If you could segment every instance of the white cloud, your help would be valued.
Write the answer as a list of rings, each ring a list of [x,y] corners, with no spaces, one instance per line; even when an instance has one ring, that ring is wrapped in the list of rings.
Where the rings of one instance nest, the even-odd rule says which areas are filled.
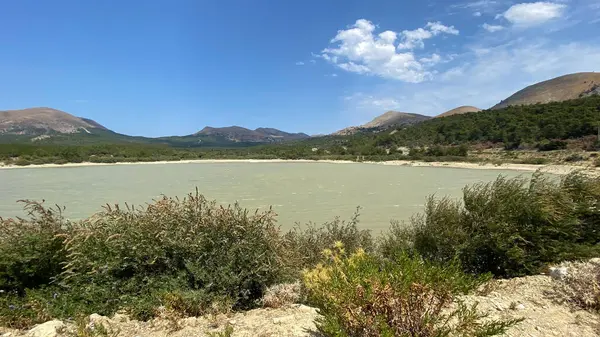
[[[457,9],[473,11],[473,15],[477,17],[481,16],[484,14],[492,14],[497,12],[498,7],[502,5],[501,1],[491,0],[480,0],[476,1],[472,1],[461,3],[454,4],[449,6],[450,9]]]
[[[531,26],[538,25],[553,19],[560,18],[563,14],[566,8],[566,5],[557,3],[547,2],[537,2],[533,3],[522,3],[511,6],[507,11],[502,14],[505,19],[517,26]]]
[[[400,33],[388,30],[378,34],[374,33],[376,28],[372,22],[364,19],[358,19],[354,25],[345,30],[340,30],[330,42],[334,47],[324,49],[319,56],[340,68],[346,71],[368,75],[372,75],[414,83],[421,82],[431,78],[432,74],[428,67],[433,65],[437,62],[428,62],[420,63],[412,51],[399,52],[403,49],[410,50],[423,48],[425,40],[441,34],[459,35],[459,31],[452,26],[446,26],[439,22],[429,22],[425,27],[410,31],[404,31]],[[401,42],[395,45],[400,36]]]
[[[472,105],[482,108],[489,108],[519,90],[532,84],[566,74],[584,71],[600,71],[600,46],[596,44],[573,42],[560,44],[553,40],[532,38],[520,40],[492,47],[488,46],[479,46],[466,55],[461,55],[465,61],[436,76],[436,80],[415,84],[383,84],[368,90],[362,90],[359,95],[351,95],[345,101],[346,113],[361,123],[389,109],[432,115],[436,115],[461,105]],[[388,102],[388,106],[381,108],[382,102]]]
[[[295,63],[296,64],[294,65],[301,66],[305,65],[305,63],[301,61],[299,61]]]
[[[440,55],[435,53],[428,58],[426,56],[425,58],[421,58],[419,61],[424,64],[433,65],[440,63],[442,59]]]
[[[482,26],[484,29],[490,32],[496,32],[504,29],[504,27],[499,25],[492,25],[485,23]]]
[[[401,33],[402,37],[402,42],[398,45],[398,49],[423,49],[425,45],[423,40],[429,39],[442,33],[454,35],[458,35],[459,31],[452,26],[449,27],[444,25],[439,22],[430,22],[423,28],[419,28],[415,30],[410,31],[406,30]]]
[[[434,35],[434,36],[443,33],[455,35],[459,35],[459,31],[452,26],[446,26],[442,24],[440,23],[442,22],[428,22],[426,26]]]

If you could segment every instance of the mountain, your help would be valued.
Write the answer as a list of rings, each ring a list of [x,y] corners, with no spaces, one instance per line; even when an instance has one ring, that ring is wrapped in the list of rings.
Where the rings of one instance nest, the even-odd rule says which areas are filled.
[[[62,111],[50,108],[41,107],[39,108],[33,108],[17,110],[0,111],[0,134],[37,135],[41,135],[49,133],[57,133],[68,134],[84,132],[91,133],[96,130],[108,131],[108,129],[93,120],[77,117]]]
[[[526,105],[540,103],[546,103],[574,99],[596,94],[600,94],[600,73],[596,72],[581,72],[562,76],[535,84],[522,89],[493,107],[491,109],[499,109],[514,105]]]
[[[445,117],[453,115],[466,114],[464,113],[477,112],[481,111],[483,110],[473,106],[462,106],[455,108],[438,115],[433,118]]]
[[[361,131],[374,130],[383,130],[392,127],[407,125],[413,125],[426,120],[431,119],[431,117],[418,114],[393,111],[389,111],[375,118],[371,121],[365,124],[358,126],[352,126],[336,132],[332,135],[350,135]]]
[[[305,139],[311,137],[303,133],[290,133],[272,128],[258,128],[254,130],[249,129],[237,126],[224,127],[218,128],[207,126],[192,136],[209,136],[222,138],[230,142],[261,143],[267,143],[284,141]]]

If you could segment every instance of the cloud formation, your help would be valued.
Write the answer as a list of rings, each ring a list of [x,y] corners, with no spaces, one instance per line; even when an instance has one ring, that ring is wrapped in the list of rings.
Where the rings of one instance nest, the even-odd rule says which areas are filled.
[[[533,38],[513,41],[493,47],[485,46],[473,47],[469,60],[439,74],[434,81],[412,84],[393,85],[389,84],[373,87],[372,91],[364,88],[353,95],[348,95],[343,98],[348,114],[358,123],[363,123],[389,109],[432,115],[436,115],[461,105],[472,105],[482,108],[489,108],[519,90],[534,83],[570,73],[598,70],[600,62],[600,46],[583,42],[556,43],[553,39]]]
[[[504,29],[504,27],[499,25],[492,25],[485,23],[482,26],[483,28],[489,32],[496,32]]]
[[[523,27],[538,25],[553,19],[560,18],[564,13],[567,6],[564,4],[549,2],[537,2],[533,3],[522,3],[513,5],[505,12],[501,16],[516,26],[525,26]]]
[[[336,45],[322,50],[320,57],[330,62],[343,70],[360,74],[373,75],[413,83],[418,83],[431,78],[432,74],[428,68],[436,63],[433,59],[425,58],[425,62],[416,59],[413,49],[423,49],[425,45],[424,41],[442,34],[458,35],[459,31],[452,26],[446,26],[439,22],[429,22],[425,27],[410,31],[406,30],[399,33],[389,30],[376,34],[375,31],[376,27],[372,22],[365,19],[359,19],[352,26],[345,30],[340,30],[330,43]]]

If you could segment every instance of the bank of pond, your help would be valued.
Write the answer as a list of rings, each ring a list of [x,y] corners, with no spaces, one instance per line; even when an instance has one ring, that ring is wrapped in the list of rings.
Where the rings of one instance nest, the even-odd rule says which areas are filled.
[[[301,281],[302,301],[319,308],[323,317],[317,323],[318,330],[326,336],[385,336],[406,335],[421,336],[490,336],[499,334],[518,321],[488,321],[477,315],[475,308],[456,302],[457,296],[471,292],[490,278],[506,278],[538,274],[550,264],[600,256],[600,179],[577,172],[558,178],[535,174],[531,177],[498,177],[495,181],[472,184],[463,189],[461,199],[432,196],[426,199],[424,210],[406,222],[392,222],[389,229],[378,235],[360,227],[358,214],[319,225],[299,225],[288,231],[280,230],[272,210],[251,212],[237,205],[224,206],[195,192],[184,198],[163,197],[144,207],[112,206],[86,219],[71,221],[63,217],[60,208],[47,208],[39,202],[24,201],[27,217],[2,219],[0,230],[0,325],[22,328],[54,318],[65,319],[96,313],[109,316],[122,311],[136,319],[147,320],[165,311],[178,317],[197,316],[218,311],[245,310],[260,306],[265,290],[273,285]],[[597,300],[586,309],[599,310]],[[447,309],[455,301],[454,310]]]

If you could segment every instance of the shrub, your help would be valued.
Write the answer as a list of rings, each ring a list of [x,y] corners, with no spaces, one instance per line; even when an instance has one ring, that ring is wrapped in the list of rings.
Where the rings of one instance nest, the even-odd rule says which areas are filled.
[[[326,250],[327,262],[305,273],[304,282],[308,291],[309,303],[319,308],[322,317],[317,320],[317,329],[325,336],[447,336],[491,336],[501,333],[516,321],[497,322],[491,321],[484,323],[480,320],[485,316],[478,315],[475,307],[469,308],[459,303],[457,310],[446,309],[454,300],[454,295],[467,293],[482,282],[484,278],[477,278],[464,274],[455,264],[437,265],[418,258],[405,255],[397,255],[393,260],[380,258],[367,254],[360,250],[354,254],[348,255],[344,253],[343,244],[338,243],[333,250]]]
[[[566,149],[567,145],[568,145],[566,141],[560,140],[555,140],[547,141],[549,140],[545,140],[541,142],[537,146],[539,151],[546,151],[559,150]]]
[[[15,219],[0,219],[0,290],[8,293],[13,292],[23,295],[26,289],[34,289],[51,283],[61,272],[62,265],[66,260],[66,254],[64,250],[63,241],[59,236],[65,233],[70,228],[70,224],[62,217],[62,209],[58,207],[54,208],[44,208],[42,203],[25,200],[20,200],[25,204],[24,208],[28,215],[28,219],[19,218]]]
[[[449,262],[458,256],[466,271],[476,273],[492,272],[495,276],[508,277],[536,274],[547,264],[596,256],[600,254],[600,233],[597,229],[600,224],[600,178],[592,178],[579,173],[569,174],[558,181],[536,173],[530,181],[520,177],[512,179],[500,177],[494,182],[468,186],[463,191],[463,203],[446,198],[439,199],[431,198],[427,201],[424,214],[414,217],[409,228],[405,229],[393,227],[382,249],[394,250],[408,249],[428,259],[441,262]]]
[[[332,246],[335,242],[342,242],[348,252],[356,252],[359,248],[369,252],[374,250],[374,245],[370,230],[358,229],[359,217],[359,207],[349,221],[344,221],[337,217],[334,221],[328,222],[318,226],[312,223],[307,224],[304,228],[297,226],[290,231],[285,236],[289,251],[295,255],[295,264],[299,270],[306,267],[313,267],[323,259],[322,251],[327,248]]]
[[[142,210],[111,208],[85,221],[69,235],[66,244],[70,259],[68,267],[64,273],[64,285],[79,288],[78,293],[88,301],[101,303],[116,301],[129,306],[138,299],[147,299],[152,302],[160,301],[175,289],[179,290],[179,302],[193,301],[192,306],[197,307],[192,314],[199,314],[205,306],[214,301],[223,301],[230,299],[235,309],[246,309],[257,305],[266,288],[285,279],[286,273],[286,256],[279,230],[274,224],[274,214],[271,210],[252,214],[236,205],[224,208],[196,193],[182,200],[164,197]],[[186,292],[193,292],[187,297]]]
[[[600,259],[595,259],[588,262],[569,262],[561,264],[561,267],[567,268],[568,272],[565,278],[555,283],[555,294],[559,297],[579,308],[595,311],[600,311]]]
[[[145,320],[160,314],[159,307],[163,307],[173,315],[184,316],[255,307],[259,305],[267,287],[287,281],[291,275],[289,258],[283,238],[274,222],[274,215],[272,211],[250,213],[236,205],[224,208],[196,193],[181,200],[164,197],[145,208],[107,206],[106,210],[78,223],[72,224],[63,220],[60,212],[44,208],[41,204],[30,202],[25,206],[30,212],[29,219],[2,220],[0,231],[0,325],[24,328],[51,318],[62,318],[93,314],[110,315],[122,309],[135,318]]]
[[[264,307],[277,308],[282,307],[286,305],[297,303],[301,300],[301,296],[302,288],[300,282],[295,282],[293,283],[278,284],[267,288],[267,289],[263,298],[262,301]]]
[[[570,155],[564,159],[567,162],[574,162],[583,161],[586,159],[580,154],[572,154]]]

